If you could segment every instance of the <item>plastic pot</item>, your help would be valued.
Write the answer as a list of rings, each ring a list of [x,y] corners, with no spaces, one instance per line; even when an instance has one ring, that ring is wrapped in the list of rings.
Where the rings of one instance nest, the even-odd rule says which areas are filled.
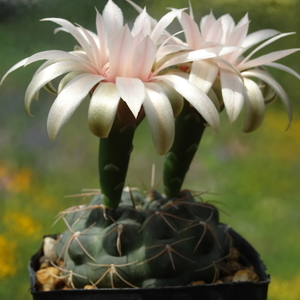
[[[232,229],[228,229],[233,239],[233,245],[240,251],[242,264],[248,266],[252,265],[256,273],[261,280],[257,282],[235,282],[212,284],[206,284],[194,286],[183,286],[156,288],[131,288],[99,289],[85,290],[81,289],[63,290],[37,292],[35,287],[36,283],[35,271],[39,270],[39,259],[42,255],[42,247],[31,259],[29,265],[29,270],[31,282],[31,286],[30,290],[34,300],[115,300],[163,300],[167,299],[182,300],[194,300],[198,299],[213,300],[266,300],[267,296],[268,286],[270,282],[270,276],[266,274],[266,269],[257,252],[248,242]]]

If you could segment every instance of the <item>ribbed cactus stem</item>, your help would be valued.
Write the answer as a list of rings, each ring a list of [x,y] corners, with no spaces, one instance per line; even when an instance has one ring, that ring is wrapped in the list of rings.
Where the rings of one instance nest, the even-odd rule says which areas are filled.
[[[164,168],[164,190],[167,196],[170,198],[178,197],[185,177],[196,152],[205,128],[205,121],[197,111],[186,102],[185,102],[183,110],[176,119],[175,126],[175,137],[173,145],[165,157]]]

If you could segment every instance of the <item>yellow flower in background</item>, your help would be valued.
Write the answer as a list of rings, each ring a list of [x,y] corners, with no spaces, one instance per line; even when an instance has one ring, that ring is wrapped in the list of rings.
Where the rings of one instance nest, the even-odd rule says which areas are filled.
[[[18,193],[23,193],[21,192],[27,193],[29,192],[31,188],[32,176],[32,172],[29,168],[24,168],[16,169],[9,166],[5,162],[1,161],[0,162],[0,185],[3,190],[17,194]]]
[[[270,286],[268,295],[269,295],[268,299],[273,300],[296,300],[300,299],[300,287],[298,283],[300,279],[300,274],[297,276],[292,280],[287,280],[279,278],[272,278]]]
[[[13,175],[10,182],[9,187],[10,190],[16,193],[23,192],[27,192],[30,190],[32,173],[31,172],[30,170],[26,168],[21,168],[17,173]]]
[[[20,167],[10,164],[10,162],[2,161],[0,159],[0,191],[7,193],[9,198],[13,194],[15,195],[22,194],[30,197],[33,202],[40,207],[43,207],[48,209],[53,207],[57,203],[57,199],[46,193],[36,183],[33,185],[34,178],[34,174],[32,170],[28,168],[24,167]]]
[[[0,279],[6,278],[7,276],[11,276],[15,274],[16,270],[16,261],[15,257],[16,243],[7,239],[4,235],[0,235]]]
[[[288,130],[284,131],[282,125],[285,124],[285,114],[281,111],[275,111],[269,111],[266,116],[266,120],[267,126],[264,127],[261,132],[263,139],[261,140],[262,146],[258,145],[257,148],[264,146],[267,144],[269,149],[269,157],[276,161],[280,160],[286,163],[293,163],[299,161],[299,147],[296,146],[300,144],[300,121],[299,117],[294,118],[293,122]],[[277,145],[281,145],[280,147]]]
[[[42,231],[42,225],[35,220],[30,216],[23,212],[11,211],[4,214],[3,222],[9,229],[11,233],[13,232],[16,234],[20,234],[23,236],[29,236],[33,238],[40,238]]]
[[[41,194],[43,193],[38,190],[36,190],[31,193],[32,201],[33,204],[34,202],[36,206],[37,204],[42,210],[42,208],[51,209],[56,208],[58,204],[60,199],[54,197],[48,194]]]

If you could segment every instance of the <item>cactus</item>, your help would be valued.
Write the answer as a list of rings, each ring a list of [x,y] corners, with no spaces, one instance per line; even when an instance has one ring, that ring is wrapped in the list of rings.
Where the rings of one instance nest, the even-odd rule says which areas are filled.
[[[266,29],[247,37],[249,21],[247,15],[236,25],[230,16],[226,15],[217,20],[212,13],[203,20],[199,29],[193,18],[192,7],[189,15],[182,9],[173,9],[157,21],[148,15],[146,10],[128,0],[140,13],[131,29],[125,24],[122,11],[112,0],[108,0],[101,14],[96,12],[96,34],[61,18],[44,18],[61,26],[55,31],[63,31],[72,35],[79,45],[71,52],[52,50],[40,52],[22,60],[9,69],[2,79],[0,85],[8,74],[21,67],[40,60],[47,60],[35,73],[25,94],[25,105],[28,112],[34,98],[38,99],[39,90],[43,87],[57,95],[50,110],[47,123],[48,135],[52,141],[86,96],[90,96],[88,123],[93,134],[100,138],[98,167],[101,193],[95,195],[90,204],[67,209],[58,216],[65,222],[67,229],[56,242],[57,266],[68,283],[75,288],[82,288],[86,285],[97,287],[152,287],[185,285],[194,281],[215,282],[221,273],[228,273],[226,258],[230,257],[231,239],[226,226],[219,223],[219,213],[217,207],[202,201],[197,201],[192,193],[182,189],[185,177],[193,160],[206,127],[210,126],[217,131],[220,124],[219,114],[224,108],[231,122],[235,121],[245,105],[245,115],[244,132],[255,131],[263,121],[266,103],[274,100],[276,95],[281,98],[291,122],[291,107],[286,93],[267,71],[265,65],[284,70],[299,78],[299,74],[287,67],[273,62],[300,50],[294,49],[274,52],[252,59],[252,55],[265,46],[280,38],[290,34],[280,34],[276,31]],[[143,195],[134,190],[124,189],[133,143],[135,130],[144,118],[148,121],[153,142],[158,154],[165,155],[163,178],[164,195],[154,190]],[[186,38],[186,42],[166,30],[175,18],[179,20]],[[269,39],[261,44],[244,58],[244,52],[265,39]],[[56,90],[51,82],[65,73]]]
[[[69,209],[59,214],[69,228],[61,235],[56,244],[55,250],[58,258],[64,261],[64,267],[60,268],[73,288],[82,288],[86,285],[92,285],[99,288],[122,287],[154,287],[184,285],[197,281],[214,282],[220,273],[226,272],[225,258],[229,255],[231,240],[224,226],[219,223],[219,213],[216,207],[202,201],[196,201],[190,191],[183,191],[178,198],[170,199],[155,191],[143,196],[138,191],[123,190],[122,198],[118,208],[114,209],[106,208],[102,203],[101,195],[95,195],[90,204]]]

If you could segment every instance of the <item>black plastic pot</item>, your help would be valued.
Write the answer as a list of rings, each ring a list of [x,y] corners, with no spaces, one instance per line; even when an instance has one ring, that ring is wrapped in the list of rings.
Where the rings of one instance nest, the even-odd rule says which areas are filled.
[[[260,278],[260,282],[235,282],[212,284],[206,284],[194,286],[186,286],[155,288],[144,288],[100,289],[84,290],[80,289],[70,290],[62,290],[42,292],[38,292],[35,288],[36,282],[35,271],[39,269],[39,259],[43,254],[41,249],[34,255],[33,255],[29,264],[29,269],[31,282],[31,286],[30,290],[34,300],[112,300],[164,300],[168,299],[181,300],[198,300],[202,299],[209,300],[266,300],[267,296],[268,286],[270,282],[270,276],[266,274],[266,269],[257,252],[248,242],[232,229],[229,229],[229,232],[232,237],[234,246],[241,252],[241,264],[248,266],[252,265],[256,273]]]

